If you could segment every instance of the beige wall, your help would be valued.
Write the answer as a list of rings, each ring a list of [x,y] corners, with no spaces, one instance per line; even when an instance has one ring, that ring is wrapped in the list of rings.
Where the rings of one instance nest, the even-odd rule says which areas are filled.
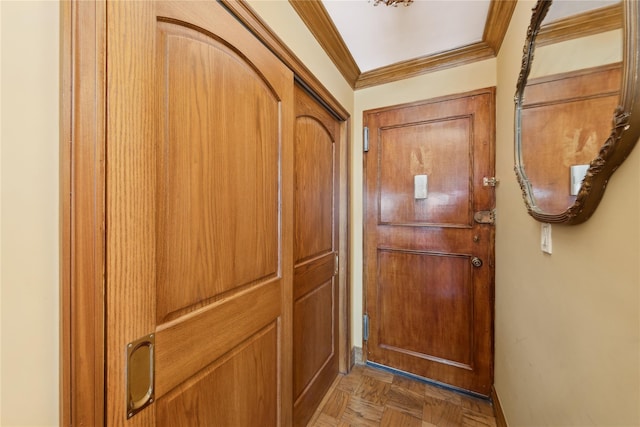
[[[355,92],[355,112],[353,118],[353,148],[351,193],[353,210],[351,218],[352,248],[352,324],[352,344],[358,347],[362,347],[362,323],[363,293],[362,270],[363,256],[362,252],[363,238],[362,234],[363,214],[363,154],[362,123],[364,111],[376,108],[422,100],[489,87],[496,86],[496,59],[491,59],[455,68],[427,74],[397,82],[359,90]]]
[[[1,69],[0,212],[1,369],[0,426],[28,425],[33,426],[58,425],[58,299],[58,140],[58,51],[59,14],[57,2],[28,2],[0,1]]]
[[[535,49],[535,57],[530,71],[529,78],[538,77],[583,69],[622,61],[622,30],[618,29],[585,37],[552,44]]]
[[[334,96],[351,115],[353,111],[353,91],[312,35],[294,10],[286,0],[248,0],[247,2],[269,26]]]
[[[526,214],[519,187],[513,174],[513,96],[521,62],[522,48],[533,2],[520,0],[498,57],[497,142],[497,174],[501,181],[497,189],[498,218],[496,236],[496,339],[495,384],[510,426],[640,426],[640,251],[640,150],[636,149],[612,178],[601,205],[590,220],[579,226],[553,226],[553,255],[545,255],[540,250],[540,225]]]

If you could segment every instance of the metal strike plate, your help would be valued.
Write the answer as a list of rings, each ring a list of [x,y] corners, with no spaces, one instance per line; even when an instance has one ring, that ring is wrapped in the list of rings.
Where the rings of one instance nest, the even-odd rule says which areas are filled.
[[[474,219],[476,223],[483,224],[495,224],[495,210],[492,210],[488,211],[479,211],[474,214]]]
[[[499,181],[499,180],[494,177],[483,177],[483,186],[486,186],[495,187]]]
[[[127,419],[132,417],[154,401],[154,369],[155,347],[155,334],[150,334],[146,336],[127,344],[126,349],[127,360],[126,367],[126,387]]]

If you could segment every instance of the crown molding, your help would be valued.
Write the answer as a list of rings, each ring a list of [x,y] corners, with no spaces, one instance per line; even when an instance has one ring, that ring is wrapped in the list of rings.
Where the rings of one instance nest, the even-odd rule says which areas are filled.
[[[325,8],[320,0],[288,0],[291,5],[346,80],[354,89],[358,89],[392,82],[440,70],[491,58],[496,56],[502,43],[517,2],[517,0],[492,0],[486,22],[482,41],[451,50],[404,61],[361,73],[356,63]]]
[[[496,56],[497,56],[506,33],[518,0],[492,0],[490,6],[486,22],[483,36],[483,40],[488,46],[492,48]]]
[[[473,44],[439,53],[401,62],[362,73],[356,82],[356,89],[364,88],[379,85],[417,76],[428,73],[464,65],[474,62],[495,57],[493,49],[484,42],[479,42]]]
[[[623,22],[623,12],[622,1],[620,3],[579,14],[553,22],[549,24],[541,26],[535,40],[536,47],[538,47],[613,30],[622,28]]]

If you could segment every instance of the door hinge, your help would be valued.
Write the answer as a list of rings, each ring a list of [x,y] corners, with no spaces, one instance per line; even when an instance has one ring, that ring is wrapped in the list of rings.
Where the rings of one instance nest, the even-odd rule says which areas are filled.
[[[363,317],[363,339],[364,341],[368,341],[369,333],[369,319],[368,314],[364,314]]]
[[[368,152],[369,150],[369,131],[368,127],[364,127],[363,130],[363,150],[364,152]]]
[[[491,187],[495,187],[499,180],[494,177],[483,177],[483,186],[487,187],[487,186]]]
[[[334,268],[334,275],[338,275],[339,271],[339,255],[336,251],[335,255]]]
[[[496,216],[496,211],[497,210],[493,209],[492,210],[475,212],[474,217],[475,222],[481,224],[495,224]]]

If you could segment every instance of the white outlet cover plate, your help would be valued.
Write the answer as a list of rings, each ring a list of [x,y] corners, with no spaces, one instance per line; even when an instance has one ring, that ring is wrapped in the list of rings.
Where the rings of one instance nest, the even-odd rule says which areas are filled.
[[[544,253],[551,254],[552,252],[552,233],[551,224],[543,223],[541,226],[541,249]]]

